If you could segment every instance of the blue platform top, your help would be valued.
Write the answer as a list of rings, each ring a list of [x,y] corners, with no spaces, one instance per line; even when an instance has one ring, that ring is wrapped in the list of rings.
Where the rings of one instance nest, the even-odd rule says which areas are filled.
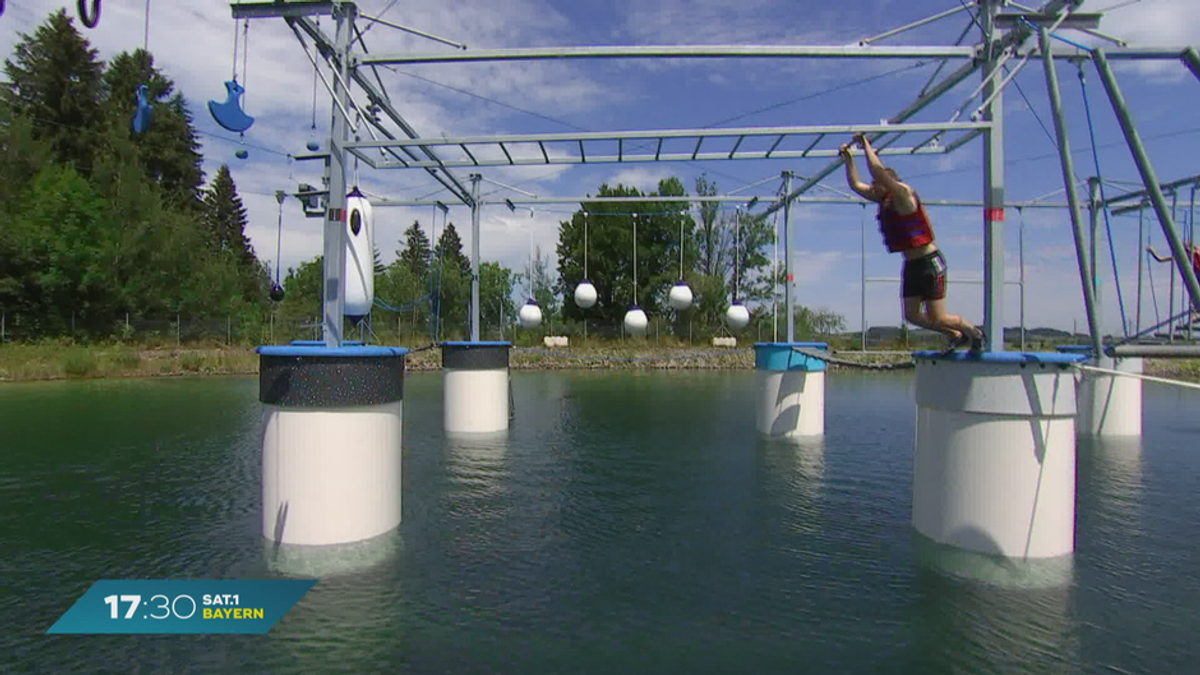
[[[1060,352],[1071,353],[1092,353],[1093,349],[1092,345],[1060,345],[1055,347],[1056,350]]]
[[[511,347],[511,342],[501,341],[481,341],[477,342],[467,341],[446,341],[439,344],[443,347],[449,347],[453,348],[462,347]]]
[[[828,349],[828,343],[822,342],[780,342],[778,343],[755,343],[754,346],[756,349],[765,348],[789,348],[796,347],[812,349]]]
[[[827,366],[825,361],[794,351],[796,347],[814,350],[827,350],[828,343],[806,342],[808,343],[755,343],[755,366],[757,370],[778,371],[794,371],[817,372],[826,370]]]
[[[310,347],[317,346],[324,346],[324,340],[295,340],[290,343],[293,346],[306,346]],[[362,341],[343,341],[342,346],[361,346],[363,345]]]
[[[336,357],[375,358],[381,357],[402,356],[409,353],[408,349],[400,347],[368,346],[356,345],[333,348],[326,347],[322,344],[313,346],[299,345],[273,345],[261,346],[256,349],[257,353],[264,356]]]
[[[977,354],[973,354],[967,351],[956,351],[948,354],[938,351],[916,351],[911,354],[916,358],[931,358],[940,360],[953,361],[1017,364],[1026,363],[1035,363],[1069,365],[1087,360],[1087,355],[1055,352],[985,352]]]

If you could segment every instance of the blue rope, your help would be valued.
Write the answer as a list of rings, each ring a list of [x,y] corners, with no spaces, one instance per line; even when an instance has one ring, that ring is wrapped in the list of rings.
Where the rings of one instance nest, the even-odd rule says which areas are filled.
[[[1100,201],[1105,202],[1104,183],[1098,158],[1097,146],[1084,73],[1082,65],[1079,69],[1079,77],[1089,132],[1096,175],[1099,181]],[[1129,337],[1129,332],[1116,258],[1108,207],[1104,204],[1103,211],[1117,295],[1122,321],[1122,326],[1125,337]]]

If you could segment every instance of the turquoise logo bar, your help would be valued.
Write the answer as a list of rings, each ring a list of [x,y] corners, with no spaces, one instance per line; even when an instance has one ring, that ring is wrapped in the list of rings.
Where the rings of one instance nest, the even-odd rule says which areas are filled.
[[[315,579],[271,579],[267,580],[99,580],[46,632],[50,634],[267,634],[316,583]]]

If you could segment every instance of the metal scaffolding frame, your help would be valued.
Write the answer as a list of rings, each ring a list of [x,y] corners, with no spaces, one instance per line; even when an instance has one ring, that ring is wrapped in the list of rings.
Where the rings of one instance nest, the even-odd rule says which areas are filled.
[[[283,18],[298,34],[307,33],[333,71],[333,122],[327,152],[312,157],[324,159],[326,190],[306,189],[308,198],[324,198],[324,343],[332,347],[341,346],[343,227],[346,203],[345,164],[348,153],[374,168],[423,169],[473,212],[471,341],[479,341],[479,211],[488,202],[478,194],[482,175],[472,173],[469,189],[450,169],[466,167],[719,160],[760,160],[835,157],[836,151],[815,149],[827,134],[867,133],[882,155],[951,153],[979,135],[984,136],[984,322],[990,351],[1003,351],[1004,226],[1003,91],[1013,77],[1005,77],[1001,66],[1014,56],[1026,60],[1037,52],[1051,65],[1054,58],[1095,60],[1176,258],[1183,252],[1168,213],[1164,212],[1162,195],[1107,64],[1108,59],[1179,59],[1200,78],[1200,58],[1194,48],[1125,48],[1081,54],[1081,45],[1059,37],[1076,49],[1056,53],[1044,38],[1041,45],[1022,51],[1034,31],[1077,30],[1123,45],[1123,41],[1096,32],[1101,15],[1074,13],[1083,0],[1049,0],[1035,11],[1003,11],[1009,0],[979,0],[860,41],[858,45],[824,46],[617,46],[498,49],[472,51],[460,44],[454,53],[368,54],[354,23],[358,13],[354,2],[280,1],[231,4],[233,19]],[[377,88],[360,69],[386,64],[460,63],[598,58],[761,58],[916,59],[941,60],[940,68],[954,59],[966,63],[936,84],[937,72],[918,98],[883,124],[518,135],[441,139],[422,139],[393,106],[381,82]],[[984,38],[975,46],[876,46],[872,43],[967,10]],[[908,120],[980,69],[982,105],[972,117],[979,121],[909,124]],[[792,189],[793,172],[783,171],[784,195],[760,200],[770,203],[759,219],[784,209],[785,258],[790,261],[791,203],[852,203],[800,198],[843,164],[839,158]],[[373,140],[348,140],[347,105],[356,109]],[[906,133],[933,130],[937,135],[914,147],[891,147]],[[655,154],[627,154],[625,140],[657,141]],[[309,17],[330,14],[337,24],[335,38],[327,37]],[[362,87],[371,103],[367,113],[350,99],[349,83]],[[545,144],[559,142],[578,147],[578,155],[550,156]],[[770,150],[740,150],[746,139],[775,137]],[[616,143],[616,154],[589,155],[585,143]],[[505,158],[482,159],[471,153],[470,147],[498,147]],[[514,157],[507,146],[531,143],[540,152],[531,157]],[[779,148],[786,138],[817,136],[801,150]],[[661,152],[667,141],[695,142],[689,152]],[[709,138],[733,139],[731,148],[700,150]],[[444,159],[434,149],[457,147],[468,159]],[[409,138],[399,140],[378,117],[381,112]],[[422,201],[372,200],[378,206],[428,204]],[[950,131],[962,134],[944,146],[931,141]],[[1196,279],[1185,273],[1193,298],[1200,298]],[[788,340],[793,339],[794,312],[788,311]],[[792,284],[790,275],[785,290],[791,310]],[[374,159],[367,150],[377,150],[391,159]],[[1020,206],[1031,208],[1055,206],[1028,203]]]

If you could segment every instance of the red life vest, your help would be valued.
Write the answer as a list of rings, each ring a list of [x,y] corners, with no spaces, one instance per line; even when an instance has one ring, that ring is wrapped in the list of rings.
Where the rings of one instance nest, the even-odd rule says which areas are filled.
[[[908,215],[900,215],[892,205],[890,192],[881,200],[877,217],[884,242],[890,253],[899,252],[916,248],[932,243],[934,239],[931,223],[919,198],[914,193],[917,209]]]
[[[1192,264],[1196,275],[1200,278],[1200,246],[1193,246],[1192,253]]]

